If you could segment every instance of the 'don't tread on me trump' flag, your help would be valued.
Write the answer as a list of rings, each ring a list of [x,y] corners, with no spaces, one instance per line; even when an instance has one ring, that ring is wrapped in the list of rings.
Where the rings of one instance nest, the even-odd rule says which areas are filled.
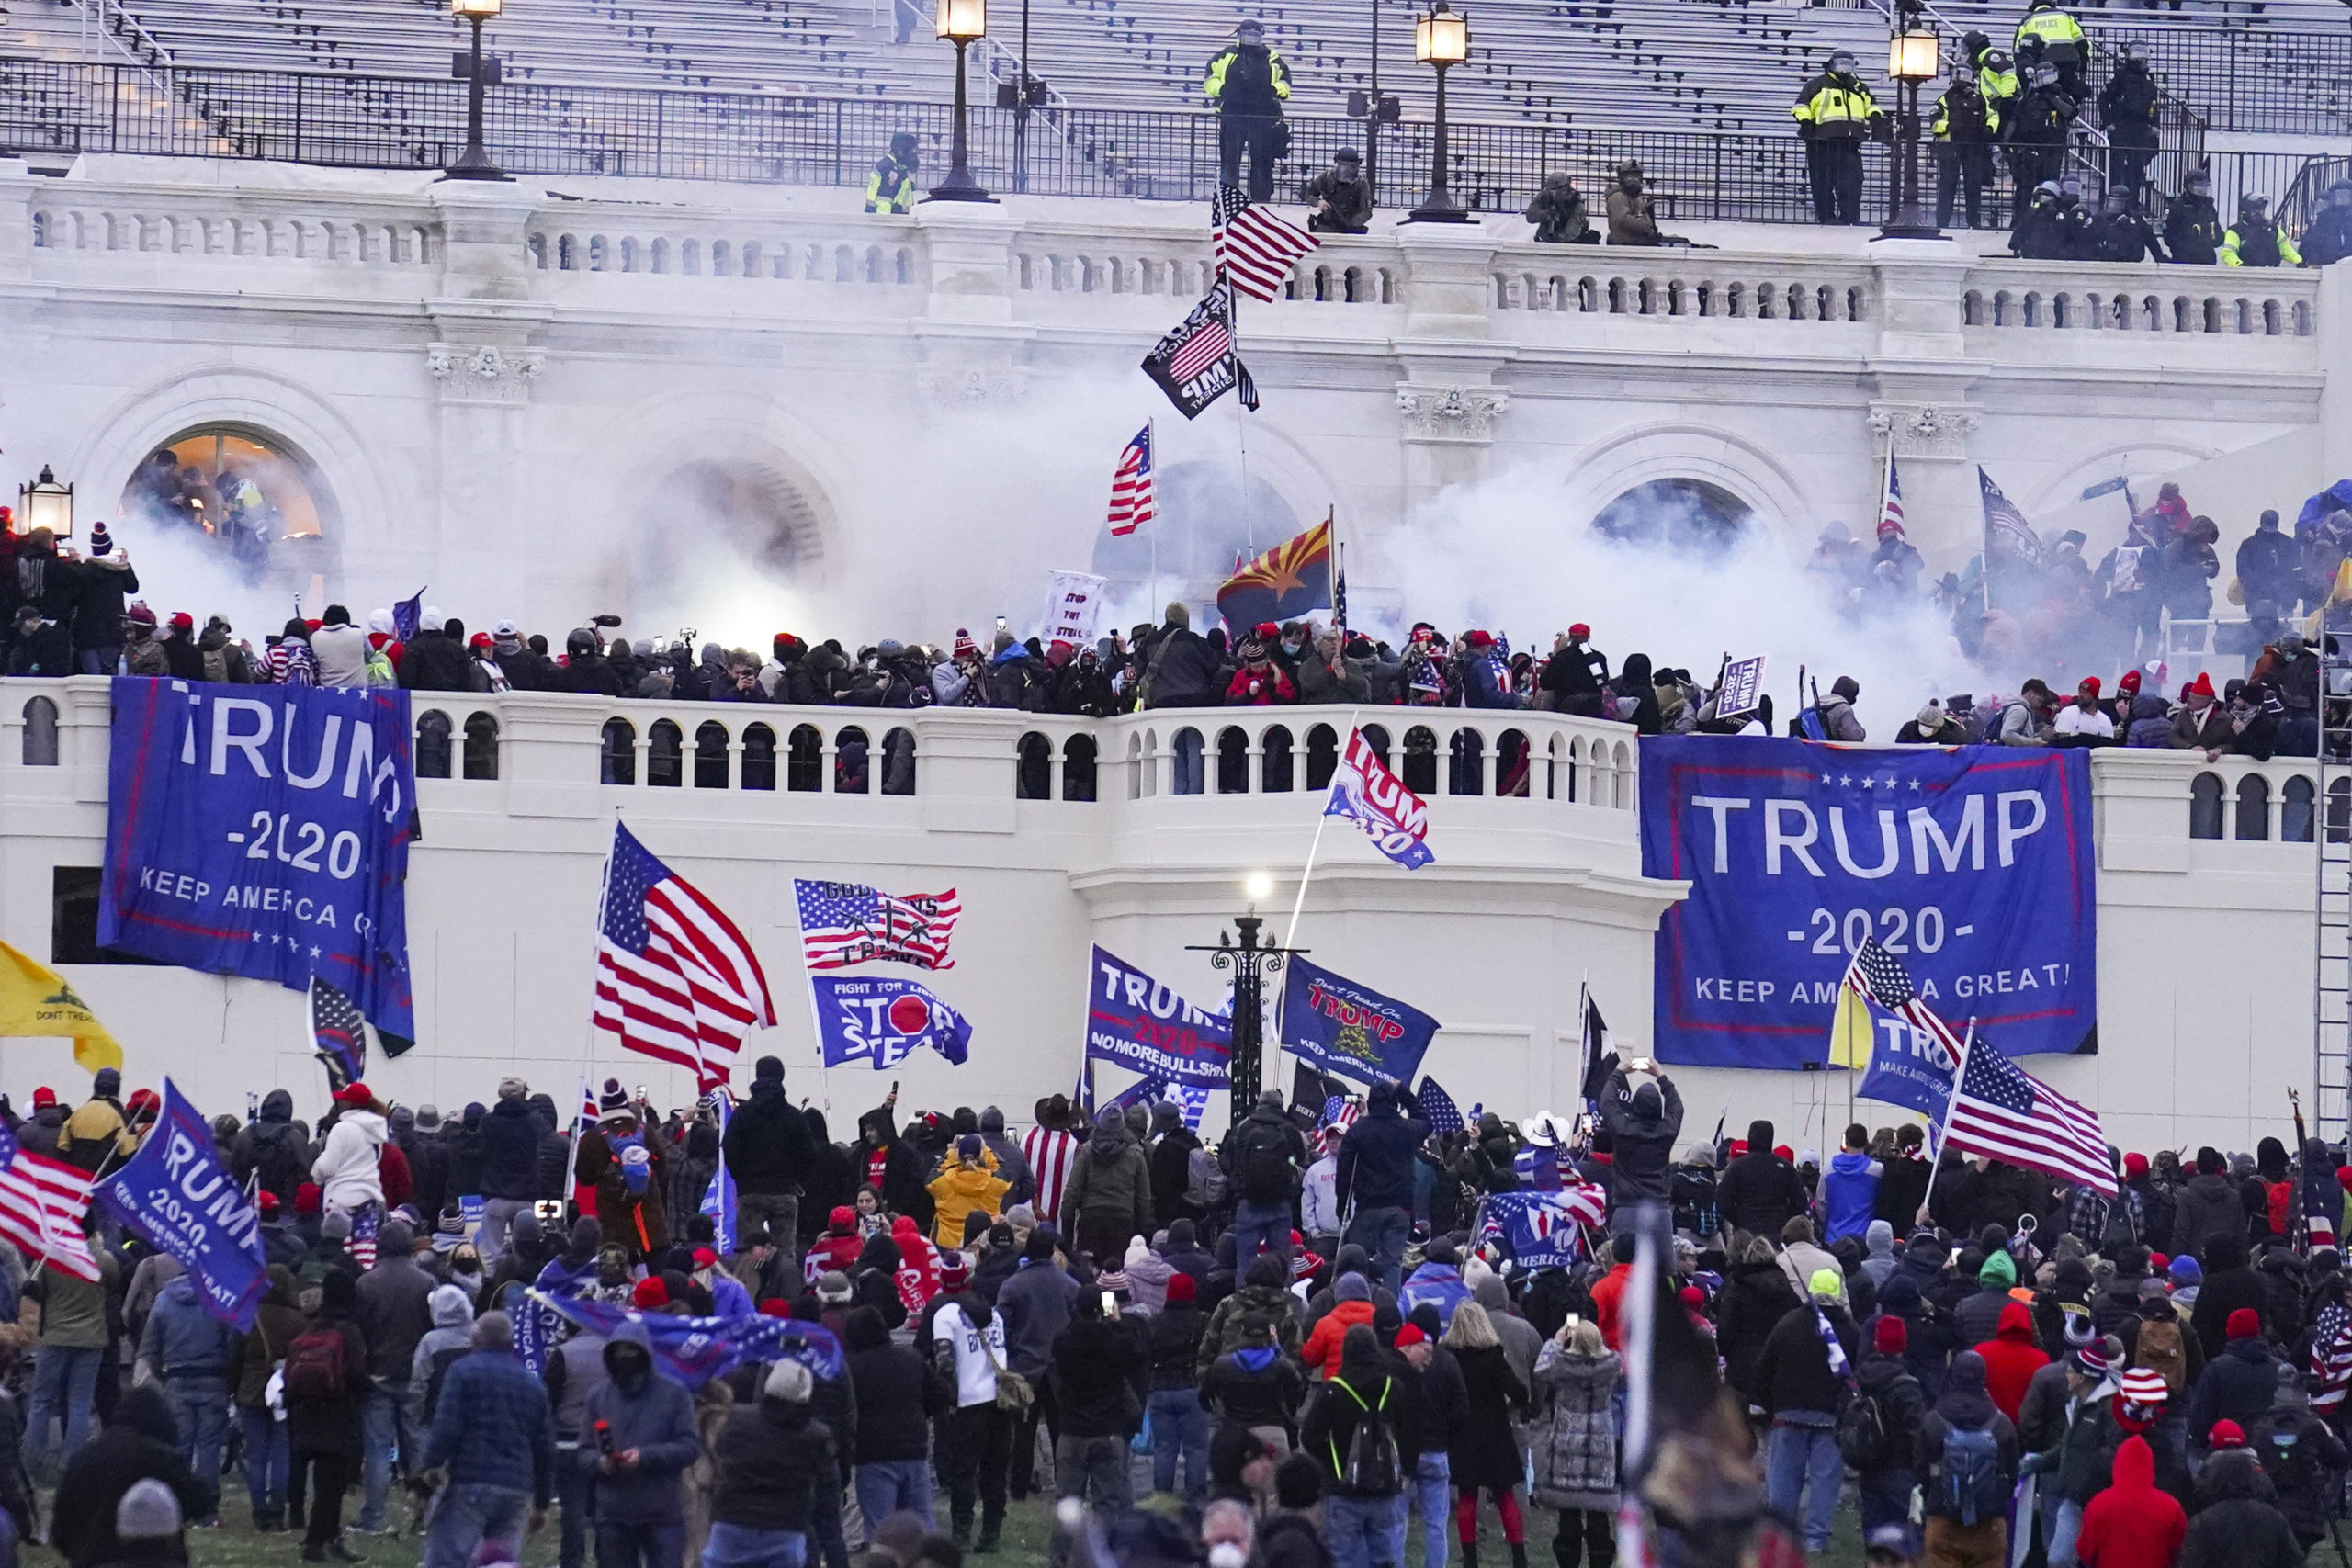
[[[58,972],[39,963],[14,947],[0,942],[0,1037],[50,1037],[72,1039],[76,1065],[94,1073],[107,1066],[119,1070],[124,1060],[120,1045]]]

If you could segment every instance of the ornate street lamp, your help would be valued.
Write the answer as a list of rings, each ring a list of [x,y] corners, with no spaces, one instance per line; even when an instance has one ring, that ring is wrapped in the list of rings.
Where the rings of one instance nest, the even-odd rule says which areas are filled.
[[[1251,901],[1248,912],[1234,919],[1239,938],[1237,945],[1230,934],[1220,931],[1216,946],[1189,946],[1188,951],[1206,952],[1215,969],[1233,972],[1232,1044],[1229,1089],[1229,1124],[1238,1125],[1255,1108],[1262,1085],[1263,1052],[1263,977],[1283,968],[1289,955],[1308,950],[1289,950],[1260,938],[1263,921],[1256,913],[1257,901],[1272,895],[1272,880],[1264,873],[1253,873],[1245,885]]]
[[[503,82],[502,68],[495,57],[485,59],[482,44],[483,23],[501,13],[503,0],[451,0],[453,13],[469,22],[471,29],[470,52],[453,61],[453,74],[469,83],[467,145],[458,159],[445,171],[444,178],[479,180],[505,180],[509,178],[488,155],[484,141],[484,94],[486,86]]]
[[[1939,40],[1933,28],[1921,25],[1922,0],[1899,0],[1889,44],[1888,75],[1899,85],[1902,96],[1899,116],[1898,153],[1893,175],[1893,213],[1879,237],[1894,239],[1944,239],[1921,197],[1919,85],[1939,74]]]
[[[1429,192],[1422,203],[1408,215],[1407,221],[1471,222],[1476,220],[1449,194],[1447,170],[1447,118],[1445,90],[1446,71],[1466,61],[1470,39],[1466,17],[1451,10],[1446,0],[1436,0],[1431,10],[1415,21],[1415,59],[1435,68],[1437,78],[1431,175]]]
[[[927,199],[977,202],[994,200],[972,175],[968,163],[967,52],[971,44],[984,38],[987,30],[986,0],[936,0],[935,36],[953,41],[956,51],[956,84],[950,169],[942,183],[932,189]]]
[[[14,522],[14,531],[22,535],[45,526],[60,540],[72,536],[74,517],[74,485],[57,481],[51,467],[44,465],[35,483],[19,486],[19,503]]]

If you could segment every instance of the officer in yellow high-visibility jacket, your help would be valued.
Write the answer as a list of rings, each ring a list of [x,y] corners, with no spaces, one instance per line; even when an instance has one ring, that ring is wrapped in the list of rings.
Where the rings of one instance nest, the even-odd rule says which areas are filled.
[[[2060,81],[2066,93],[2079,102],[2086,96],[2084,72],[2089,51],[2082,29],[2074,17],[2056,0],[2032,0],[2028,12],[2017,27],[2012,48],[2020,59],[2034,53],[2058,68]]]
[[[907,213],[916,200],[915,175],[918,164],[915,135],[899,131],[892,136],[889,152],[874,165],[867,184],[864,210],[869,213]]]
[[[1288,129],[1282,113],[1291,87],[1288,67],[1279,52],[1265,43],[1263,25],[1255,18],[1244,18],[1236,28],[1236,40],[1210,59],[1204,84],[1204,95],[1219,110],[1221,181],[1228,186],[1240,184],[1240,162],[1245,149],[1250,157],[1249,196],[1253,202],[1269,201],[1274,191],[1274,164],[1287,151]]]
[[[1792,111],[1806,145],[1808,170],[1816,218],[1821,224],[1859,224],[1863,175],[1860,142],[1884,124],[1884,116],[1876,107],[1871,93],[1855,73],[1855,56],[1841,49],[1831,54],[1826,71],[1806,82],[1800,89]]]
[[[2284,226],[2274,223],[2267,215],[2268,198],[2258,194],[2241,197],[2239,220],[2225,231],[2219,251],[2222,265],[2274,267],[2283,265],[2300,267],[2303,258]]]

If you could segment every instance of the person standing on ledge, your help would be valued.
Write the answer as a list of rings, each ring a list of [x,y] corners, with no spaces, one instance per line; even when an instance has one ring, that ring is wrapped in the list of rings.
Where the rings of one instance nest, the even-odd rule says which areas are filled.
[[[1220,178],[1225,186],[1239,185],[1242,154],[1246,149],[1251,164],[1247,194],[1253,202],[1268,202],[1273,195],[1273,164],[1287,148],[1287,126],[1282,109],[1290,94],[1289,68],[1278,51],[1264,42],[1263,23],[1251,17],[1238,23],[1236,40],[1210,59],[1204,85],[1204,95],[1219,112]]]
[[[1863,173],[1860,145],[1886,122],[1868,89],[1855,73],[1856,60],[1852,52],[1841,49],[1831,53],[1826,70],[1800,87],[1792,111],[1804,143],[1816,220],[1825,225],[1853,225],[1860,222]]]

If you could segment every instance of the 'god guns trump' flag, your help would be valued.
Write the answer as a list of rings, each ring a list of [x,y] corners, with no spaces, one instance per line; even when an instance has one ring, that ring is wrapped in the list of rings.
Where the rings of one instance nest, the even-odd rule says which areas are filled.
[[[1344,755],[1332,776],[1323,815],[1341,817],[1358,825],[1387,858],[1410,870],[1432,863],[1435,858],[1426,844],[1427,804],[1404,786],[1365,739],[1360,728],[1351,731]]]

